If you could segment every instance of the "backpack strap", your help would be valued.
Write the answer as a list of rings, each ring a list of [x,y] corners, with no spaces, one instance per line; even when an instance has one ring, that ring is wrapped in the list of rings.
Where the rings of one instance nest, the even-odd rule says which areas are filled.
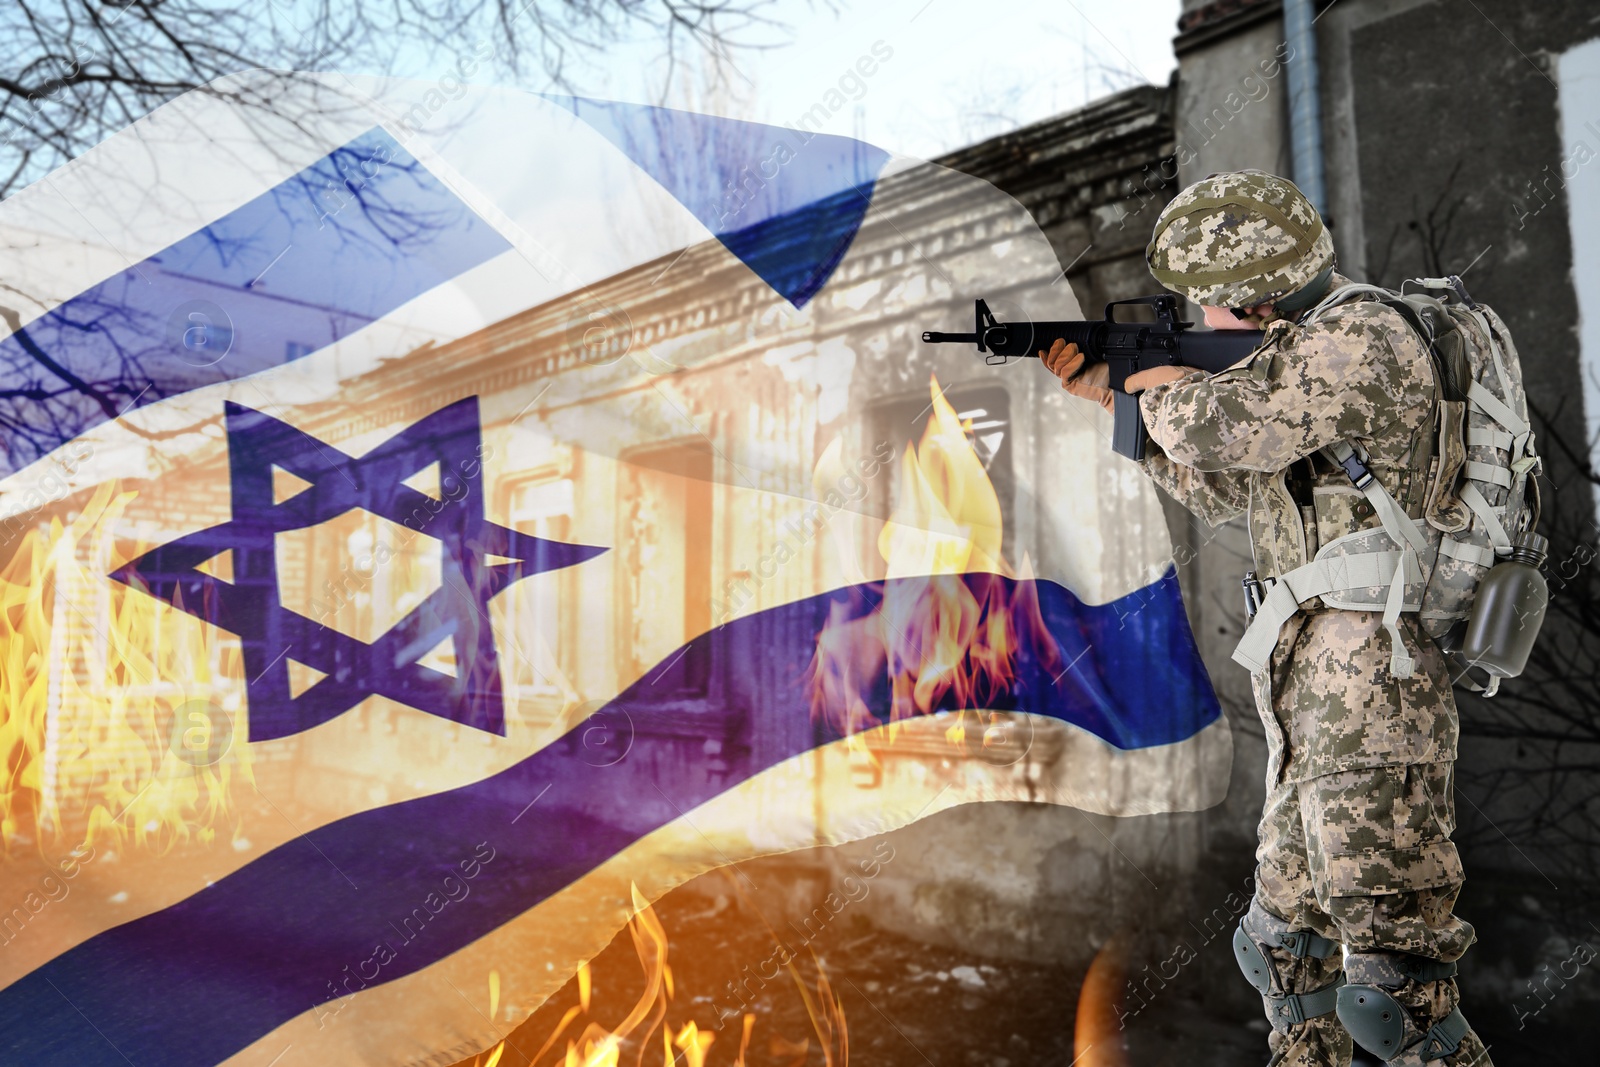
[[[1506,465],[1468,461],[1462,466],[1467,478],[1510,489],[1513,479],[1512,471]]]
[[[1475,514],[1482,524],[1497,554],[1509,555],[1511,547],[1510,538],[1496,510],[1470,480],[1462,484],[1458,497]]]
[[[1469,443],[1493,445],[1506,448],[1510,458],[1505,465],[1468,462],[1463,469],[1467,479],[1459,494],[1461,500],[1478,518],[1498,555],[1508,555],[1511,548],[1510,538],[1498,511],[1491,506],[1473,481],[1497,485],[1510,490],[1517,475],[1524,474],[1538,462],[1537,456],[1527,454],[1532,431],[1530,423],[1482,384],[1474,380],[1468,388],[1467,399],[1472,409],[1487,416],[1500,426],[1501,430],[1485,429],[1469,432]]]
[[[1489,427],[1467,426],[1464,432],[1465,443],[1469,446],[1480,445],[1511,452],[1516,444],[1516,437],[1509,432]]]
[[[1300,604],[1312,598],[1345,589],[1388,585],[1390,604],[1395,604],[1398,588],[1402,597],[1405,582],[1420,582],[1423,576],[1415,555],[1408,545],[1404,551],[1378,551],[1317,560],[1275,578],[1265,579],[1269,591],[1232,655],[1232,659],[1254,674],[1268,665],[1282,625],[1299,610]],[[1395,631],[1390,630],[1401,667],[1409,671],[1399,677],[1409,677],[1410,657],[1406,655]],[[1395,671],[1395,657],[1391,658],[1391,671]],[[1404,604],[1395,609],[1396,618]]]
[[[1485,548],[1448,536],[1441,539],[1439,550],[1440,554],[1470,564],[1488,567],[1494,564],[1497,558],[1493,550]]]
[[[1480,382],[1473,381],[1467,389],[1468,402],[1478,411],[1490,417],[1511,435],[1510,463],[1515,464],[1522,460],[1530,438],[1531,424]]]
[[[1488,341],[1493,365],[1503,394],[1509,398],[1512,394],[1510,379],[1504,364],[1501,347],[1495,333],[1488,320],[1478,308],[1476,304],[1467,305],[1467,311],[1483,331]]]
[[[1331,291],[1299,320],[1300,325],[1309,325],[1317,321],[1324,312],[1358,296],[1369,295],[1381,300],[1393,300],[1397,295],[1392,291],[1381,287],[1363,283],[1349,283]]]
[[[1405,566],[1397,566],[1392,577],[1383,617],[1383,624],[1391,640],[1391,673],[1398,678],[1410,678],[1414,671],[1414,659],[1407,654],[1398,629],[1398,618],[1404,608],[1403,595],[1407,572],[1416,567],[1420,579],[1420,555],[1427,551],[1427,541],[1413,519],[1407,515],[1368,467],[1351,442],[1339,441],[1324,449],[1345,471],[1355,487],[1367,497],[1390,540],[1400,548]]]
[[[1426,551],[1428,542],[1414,520],[1404,512],[1384,486],[1372,473],[1351,442],[1339,441],[1322,450],[1342,467],[1352,483],[1370,502],[1385,531],[1397,546],[1408,546],[1418,553]]]

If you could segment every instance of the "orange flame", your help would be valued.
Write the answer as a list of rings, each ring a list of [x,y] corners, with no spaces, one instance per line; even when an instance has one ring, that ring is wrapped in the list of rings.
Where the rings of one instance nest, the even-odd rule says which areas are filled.
[[[253,782],[244,735],[242,665],[238,642],[222,640],[200,621],[105,576],[148,546],[118,546],[112,533],[134,495],[109,482],[100,486],[78,515],[28,532],[0,571],[0,779],[0,838],[6,848],[79,837],[91,843],[104,838],[165,849],[192,836],[209,844],[221,828],[237,836],[238,820],[231,790],[240,782]]]
[[[576,1036],[567,1038],[564,1057],[550,1062],[551,1067],[620,1067],[625,1049],[637,1046],[632,1065],[643,1067],[647,1053],[653,1046],[660,1050],[662,1067],[711,1067],[711,1050],[718,1037],[691,1018],[678,1025],[669,1019],[677,993],[668,959],[667,934],[655,911],[634,886],[632,891],[636,912],[627,927],[645,977],[645,988],[625,1018],[611,1029],[590,1020]],[[823,1050],[825,1067],[848,1067],[848,1033],[842,1006],[818,963],[818,979],[814,998],[791,962],[789,966]],[[579,1004],[570,1007],[529,1062],[538,1066],[577,1020],[589,1014],[595,987],[587,962],[578,971]],[[745,1067],[757,1016],[745,1012],[734,1067]],[[793,1044],[775,1035],[771,1040],[774,1048],[809,1050],[809,1038]],[[498,974],[491,971],[491,1006],[498,999]],[[505,1042],[490,1050],[491,1059],[481,1067],[493,1067]]]
[[[1125,956],[1120,936],[1113,936],[1096,954],[1085,976],[1081,989],[1076,1014],[1074,1041],[1075,1064],[1085,1067],[1127,1067],[1127,1049],[1120,1016],[1120,1000],[1126,977]]]
[[[934,378],[930,382],[932,414],[918,446],[908,445],[901,460],[897,502],[877,541],[890,580],[879,605],[859,617],[851,604],[835,599],[812,660],[812,712],[846,737],[882,724],[869,708],[874,689],[887,677],[891,739],[896,723],[912,715],[929,714],[943,701],[977,716],[985,747],[994,741],[997,724],[981,704],[1009,688],[1018,651],[1028,642],[1048,663],[1058,660],[1058,650],[1044,626],[1031,582],[1008,583],[1016,576],[1001,554],[1003,520],[997,493],[969,439],[970,421],[963,423]],[[954,746],[967,744],[965,711],[945,733]],[[1021,578],[1032,577],[1025,559]]]
[[[848,1030],[841,1001],[833,991],[819,960],[812,951],[812,957],[817,969],[816,999],[812,998],[791,959],[786,965],[800,992],[814,1030],[819,1039],[825,1067],[844,1067],[848,1062]]]

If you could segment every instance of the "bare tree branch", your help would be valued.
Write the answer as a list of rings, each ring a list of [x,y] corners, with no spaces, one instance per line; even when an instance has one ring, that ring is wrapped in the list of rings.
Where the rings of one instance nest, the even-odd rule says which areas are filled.
[[[687,45],[702,52],[710,68],[720,72],[732,65],[732,52],[770,46],[757,37],[786,28],[764,12],[775,0],[358,0],[336,5],[324,0],[8,0],[0,14],[0,198],[39,177],[180,94],[246,70],[309,71],[347,68],[392,73],[400,56],[466,50],[490,51],[497,70],[520,77],[541,73],[550,87],[573,91],[570,69],[579,61],[601,58],[616,45],[635,40],[655,40],[667,62],[666,85]]]

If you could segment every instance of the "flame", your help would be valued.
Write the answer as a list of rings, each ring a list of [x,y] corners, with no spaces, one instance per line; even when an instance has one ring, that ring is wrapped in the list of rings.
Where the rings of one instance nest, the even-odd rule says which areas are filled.
[[[701,1033],[692,1020],[685,1024],[672,1044],[684,1051],[689,1067],[705,1067],[707,1053],[715,1038],[712,1033]]]
[[[567,1037],[564,1057],[554,1061],[554,1067],[621,1067],[626,1049],[638,1047],[629,1060],[633,1067],[644,1067],[649,1050],[658,1049],[662,1067],[715,1067],[711,1051],[718,1037],[691,1017],[674,1023],[676,991],[668,958],[666,929],[635,885],[632,890],[635,912],[627,927],[645,977],[645,988],[625,1018],[611,1029],[589,1020],[576,1037]],[[822,1047],[826,1067],[848,1067],[848,1033],[842,1006],[819,965],[815,995],[806,987],[792,961],[788,964]],[[528,1063],[539,1065],[578,1019],[589,1014],[596,987],[587,961],[577,970],[579,1003],[570,1007]],[[732,1067],[745,1067],[757,1016],[747,1012],[742,1015],[742,1033]],[[809,1038],[794,1044],[774,1035],[772,1047],[809,1050]],[[498,973],[491,971],[491,1005],[498,999]],[[491,1059],[482,1067],[493,1067],[505,1042],[491,1050]]]
[[[1074,1063],[1086,1067],[1128,1067],[1127,1049],[1120,1014],[1120,995],[1125,985],[1126,969],[1121,936],[1113,936],[1096,954],[1083,980],[1076,1012],[1074,1039]]]
[[[812,712],[846,738],[883,724],[870,709],[875,689],[887,678],[891,741],[898,721],[952,704],[963,710],[945,736],[956,747],[968,744],[967,713],[976,716],[984,748],[1002,738],[1004,729],[982,704],[1009,689],[1017,655],[1026,643],[1049,664],[1060,656],[1040,616],[1027,560],[1020,581],[1002,556],[1003,517],[996,491],[969,439],[971,420],[961,420],[934,378],[930,380],[931,416],[918,445],[908,445],[901,458],[897,502],[877,541],[888,579],[881,602],[865,613],[847,598],[835,598],[812,660]]]
[[[891,518],[879,535],[879,550],[888,565],[887,576],[959,575],[971,571],[1008,572],[1001,560],[1002,516],[997,494],[956,413],[943,394],[935,377],[930,380],[932,413],[919,446],[907,445],[900,464],[900,496]]]
[[[108,482],[100,486],[79,514],[27,532],[0,572],[0,751],[5,761],[0,783],[0,835],[6,848],[31,843],[38,847],[70,836],[167,849],[192,837],[209,845],[221,829],[237,839],[239,824],[232,788],[253,781],[245,733],[240,646],[184,613],[104,576],[146,550],[147,545],[117,545],[113,531],[136,495]]]
[[[820,962],[812,951],[812,957],[817,969],[816,1000],[812,998],[792,960],[786,965],[800,992],[814,1030],[820,1041],[826,1067],[841,1067],[848,1063],[848,1031],[841,1001],[833,991]],[[802,1056],[806,1048],[802,1046]]]
[[[493,1020],[497,1014],[499,1004],[500,978],[498,971],[491,969],[489,976],[489,1019]],[[483,1061],[481,1057],[474,1057],[473,1067],[496,1067],[504,1053],[506,1043],[503,1039],[489,1051],[487,1060]]]

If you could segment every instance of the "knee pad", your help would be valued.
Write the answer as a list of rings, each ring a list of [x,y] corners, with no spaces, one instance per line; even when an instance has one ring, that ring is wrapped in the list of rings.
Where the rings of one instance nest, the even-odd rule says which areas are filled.
[[[1471,1029],[1458,1008],[1424,1030],[1392,992],[1409,980],[1422,983],[1444,980],[1456,974],[1456,964],[1400,954],[1365,953],[1348,956],[1346,965],[1351,981],[1337,991],[1336,1013],[1357,1046],[1387,1062],[1413,1047],[1423,1061],[1442,1059],[1455,1052]]]
[[[1253,899],[1249,908],[1241,919],[1238,932],[1261,947],[1263,951],[1268,948],[1283,950],[1296,959],[1302,959],[1308,956],[1320,959],[1329,958],[1339,952],[1339,943],[1305,928],[1296,928],[1266,910],[1259,901]]]
[[[1327,959],[1339,951],[1338,944],[1307,929],[1295,929],[1254,902],[1233,936],[1235,959],[1246,979],[1262,995],[1269,1023],[1280,1032],[1309,1019],[1336,1011],[1336,995],[1344,981],[1342,976],[1316,990],[1292,993],[1287,987],[1291,980],[1283,972],[1307,957]],[[1275,949],[1289,956],[1289,961],[1274,960],[1272,953]]]

